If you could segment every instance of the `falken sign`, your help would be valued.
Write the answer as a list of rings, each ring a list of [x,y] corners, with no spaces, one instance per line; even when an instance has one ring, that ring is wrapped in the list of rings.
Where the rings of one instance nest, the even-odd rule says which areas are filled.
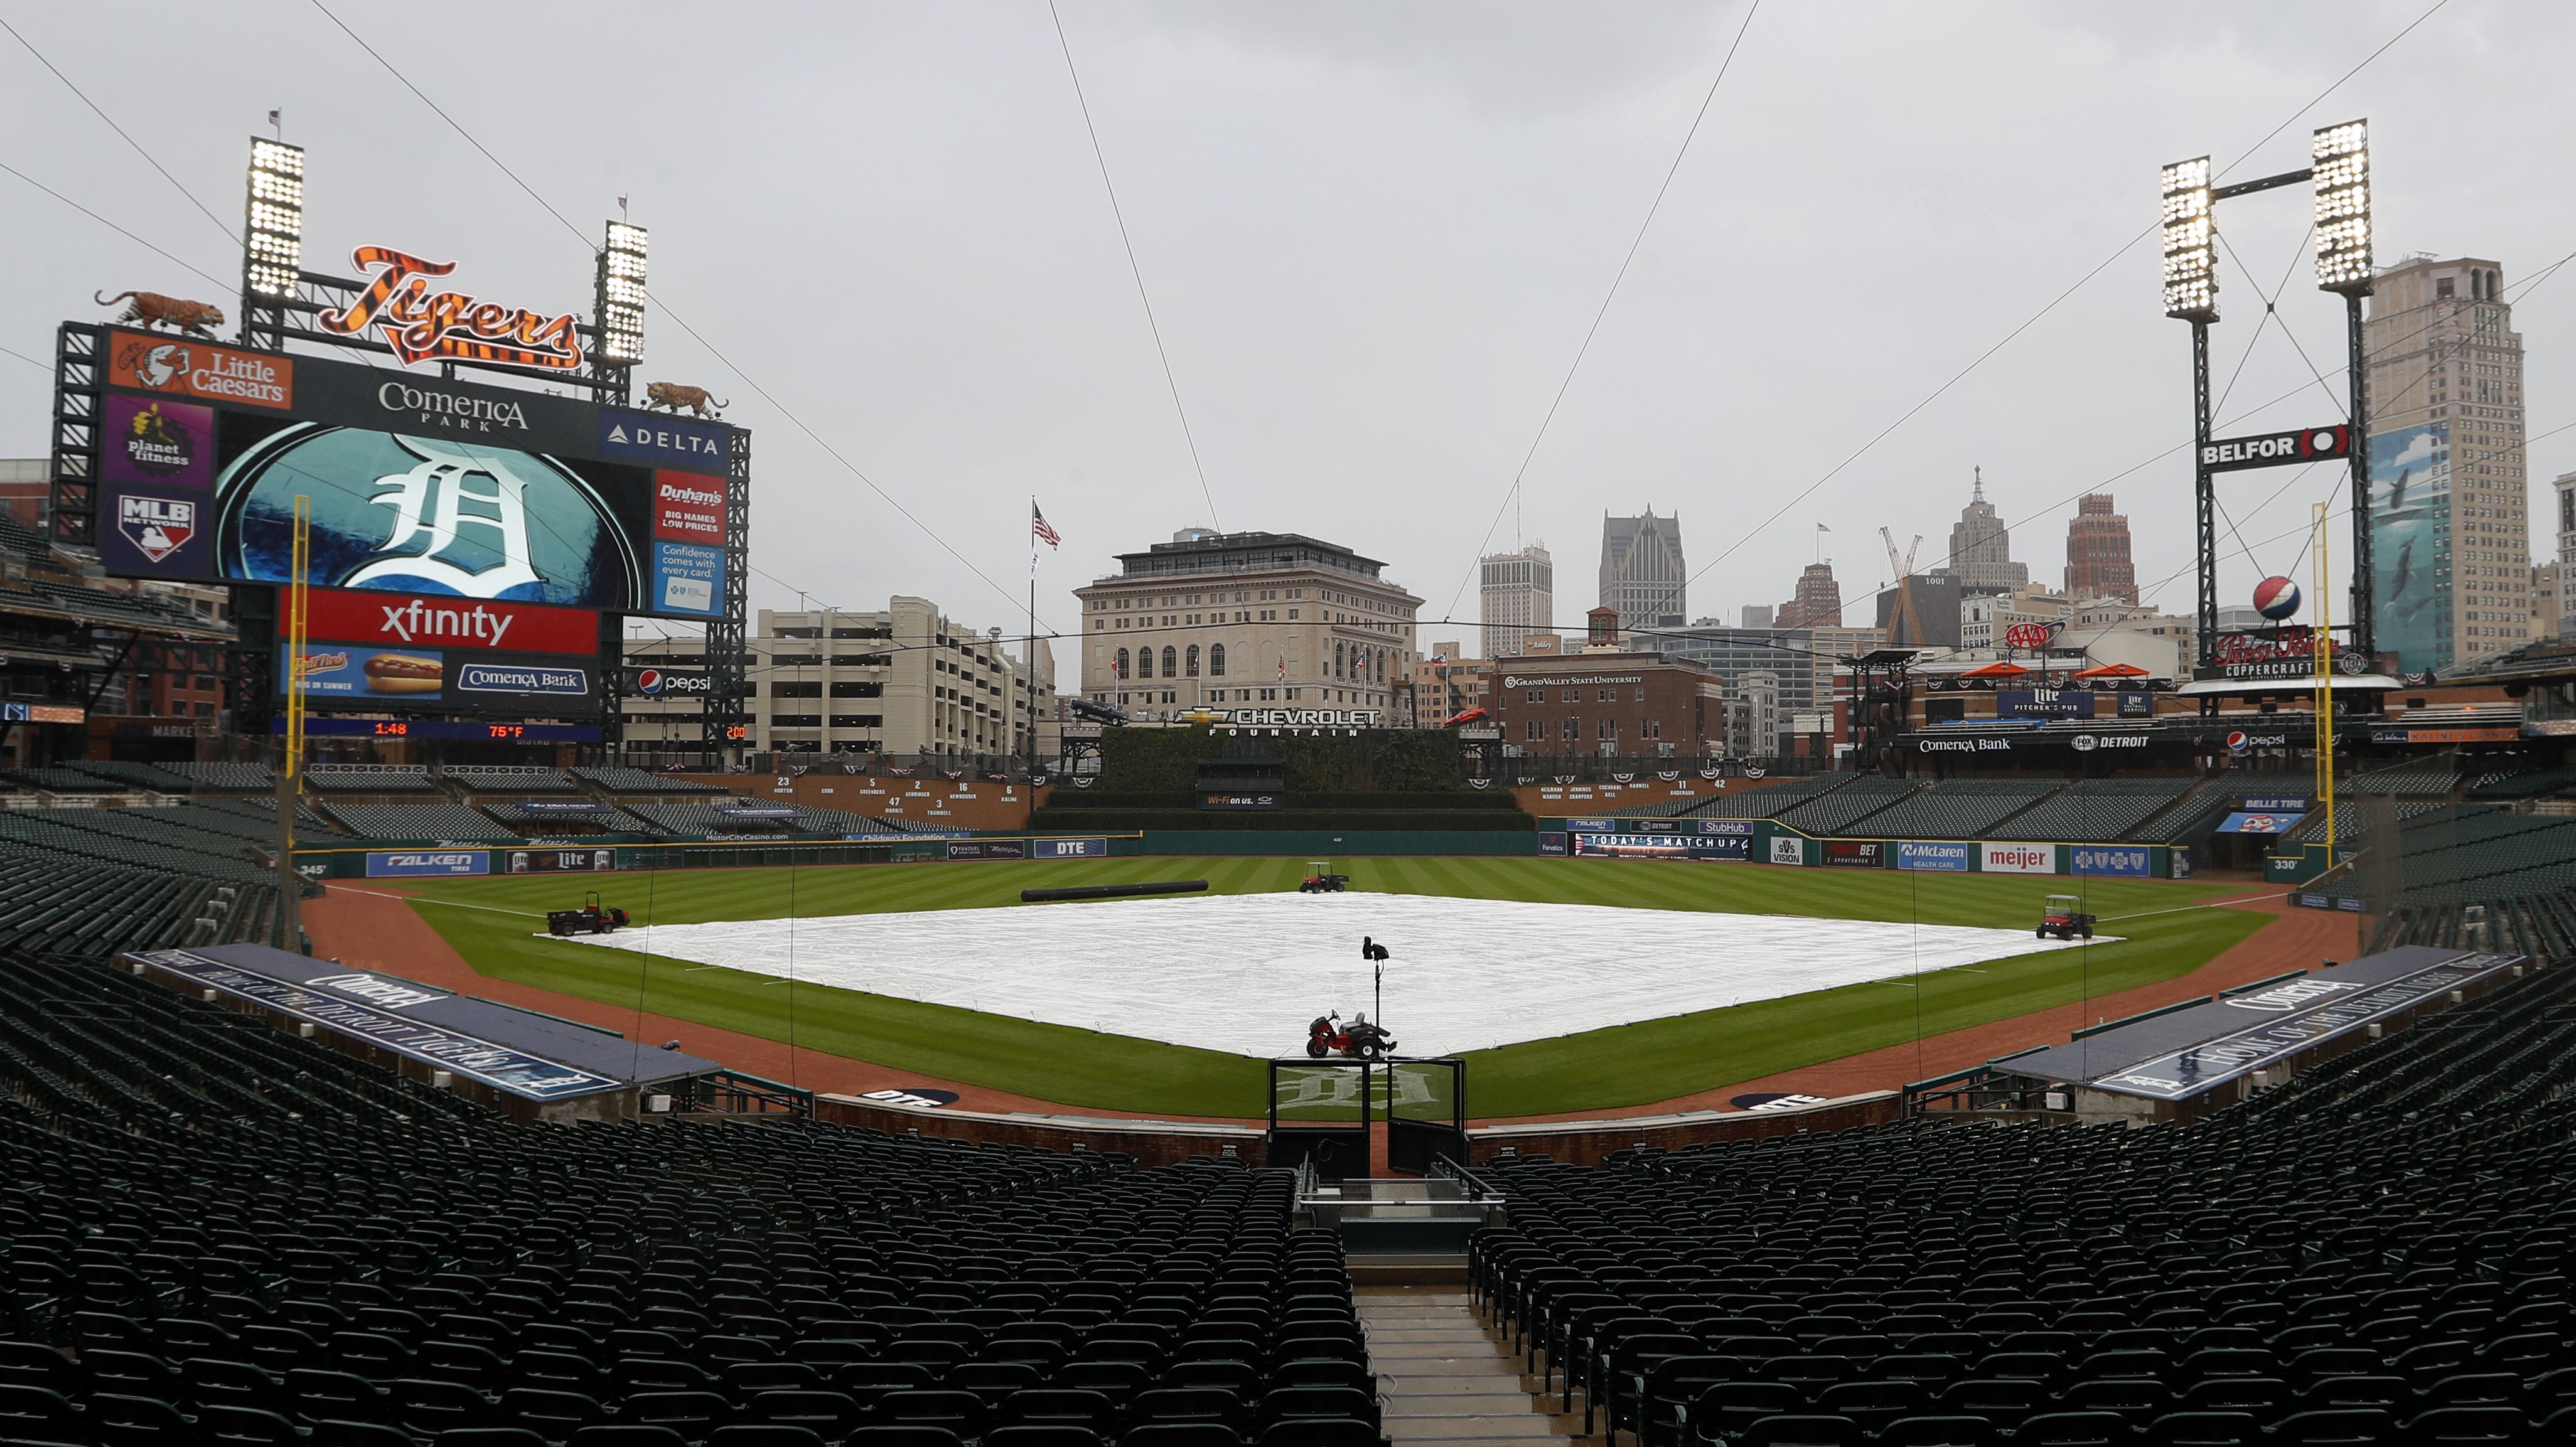
[[[2323,461],[2349,459],[2352,453],[2350,428],[2339,424],[2252,436],[2213,440],[2199,449],[2200,469],[2207,473]]]

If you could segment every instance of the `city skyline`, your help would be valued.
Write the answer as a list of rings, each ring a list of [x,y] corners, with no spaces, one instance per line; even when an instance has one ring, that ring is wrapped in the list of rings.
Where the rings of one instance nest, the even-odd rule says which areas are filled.
[[[1051,27],[1031,14],[863,8],[683,41],[652,5],[611,31],[569,14],[466,3],[455,25],[508,29],[530,51],[581,49],[662,110],[653,148],[607,147],[527,124],[506,76],[424,72],[373,17],[348,20],[510,170],[493,165],[331,28],[145,4],[114,29],[77,10],[30,14],[24,38],[131,136],[130,147],[25,50],[9,50],[0,114],[47,143],[26,174],[141,241],[7,176],[23,225],[1,317],[0,456],[43,453],[54,326],[99,315],[90,297],[139,287],[231,305],[241,152],[273,106],[311,161],[308,259],[337,266],[357,244],[395,244],[457,263],[475,290],[542,308],[583,306],[596,227],[626,197],[655,244],[643,379],[710,385],[757,436],[753,608],[926,596],[975,617],[1025,608],[1025,495],[1037,493],[1066,546],[1040,560],[1040,626],[1068,632],[1071,592],[1125,541],[1194,522],[1341,537],[1377,553],[1425,597],[1424,618],[1473,626],[1477,562],[1646,498],[1692,517],[1693,617],[1788,597],[1822,521],[1849,600],[1885,583],[1875,529],[1942,538],[1956,502],[1924,484],[1980,465],[2003,524],[2053,534],[2080,494],[2116,486],[2130,511],[2141,594],[2170,609],[2188,592],[2188,351],[2155,302],[2155,170],[2202,153],[2236,179],[2303,165],[2309,126],[2371,117],[2380,263],[2418,249],[2495,258],[2531,347],[2528,483],[2576,466],[2576,435],[2555,434],[2576,286],[2551,278],[2576,202],[2458,135],[2563,131],[2576,16],[2542,5],[2176,6],[2158,14],[1880,6],[1865,21],[1791,8],[1716,7],[1639,5],[1615,17],[1425,5],[1397,13],[1063,8],[1101,144],[1095,158]],[[2231,261],[2215,346],[2234,431],[2311,423],[2332,412],[2300,352],[2332,376],[2340,316],[2299,280],[2269,324]],[[2253,497],[2220,561],[2223,602],[2291,563],[2315,488]],[[2228,215],[2228,248],[2265,280],[2298,267],[2307,206],[2251,200]],[[115,84],[133,26],[205,62],[187,103],[146,105]],[[1103,159],[1120,194],[1135,270],[1100,180]],[[1743,196],[1764,197],[1773,224],[1746,226]]]

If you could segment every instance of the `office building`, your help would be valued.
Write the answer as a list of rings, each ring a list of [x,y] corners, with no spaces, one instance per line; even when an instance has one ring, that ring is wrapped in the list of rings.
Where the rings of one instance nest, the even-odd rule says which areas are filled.
[[[1749,677],[1758,673],[1771,677],[1776,708],[1800,712],[1814,708],[1814,634],[1805,629],[1695,627],[1656,634],[1655,652],[1688,662],[1716,677],[1729,697],[1743,696]]]
[[[1741,758],[1770,758],[1781,752],[1781,733],[1787,717],[1782,705],[1784,675],[1772,669],[1745,670],[1729,687],[1730,700],[1742,706],[1729,714],[1728,753]]]
[[[2532,572],[2533,604],[2529,637],[2535,640],[2556,638],[2562,635],[2564,615],[2561,605],[2559,583],[2562,565],[2553,561],[2534,565]]]
[[[1829,562],[1817,562],[1803,568],[1792,599],[1778,607],[1774,614],[1774,626],[1785,629],[1801,629],[1819,627],[1838,627],[1842,625],[1842,605],[1838,583]]]
[[[1488,707],[1492,669],[1504,660],[1464,657],[1456,642],[1436,642],[1425,645],[1411,675],[1411,726],[1418,728],[1441,728],[1448,720],[1473,709]]]
[[[2561,474],[2553,480],[2554,502],[2557,527],[2555,555],[2560,577],[2576,576],[2576,471]],[[2563,623],[2568,617],[2568,610],[2562,608],[2559,615]]]
[[[2483,259],[2414,256],[2382,270],[2375,278],[2363,340],[2369,363],[2371,519],[2377,647],[2396,654],[2401,669],[2448,671],[2521,646],[2530,627],[2532,553],[2524,442],[2523,352],[2497,263]]]
[[[1031,643],[1014,659],[994,629],[981,633],[948,618],[929,600],[898,595],[881,612],[758,609],[746,666],[751,748],[768,752],[1026,757],[1034,730],[1043,746],[1056,714],[1051,649],[1046,639],[1034,639],[1035,670],[1025,666]],[[627,747],[638,752],[693,751],[702,739],[701,696],[668,687],[661,696],[623,701]],[[686,677],[706,667],[701,637],[627,639],[626,662]]]
[[[1983,495],[1981,466],[1976,472],[1971,503],[1965,506],[1951,533],[1946,569],[1957,578],[1962,594],[2015,592],[2029,585],[2028,567],[2011,559],[2008,529],[1993,505]]]
[[[2135,605],[2139,600],[2128,518],[2113,511],[2113,496],[2097,493],[2080,498],[2078,512],[2069,525],[2064,593],[2071,599],[2115,599]]]
[[[1876,626],[1886,634],[1890,646],[1929,648],[1961,648],[1962,596],[1957,578],[1944,568],[1931,573],[1913,575],[1878,593],[1876,601]]]
[[[1746,629],[1767,629],[1775,626],[1776,608],[1771,605],[1743,605],[1740,614],[1740,626]]]
[[[1551,556],[1542,544],[1533,544],[1513,552],[1489,555],[1480,560],[1480,635],[1482,652],[1488,659],[1520,654],[1529,633],[1553,631],[1553,585]]]
[[[1682,627],[1687,619],[1687,569],[1678,517],[1658,517],[1650,508],[1640,517],[1604,517],[1598,605],[1615,611],[1631,630]]]
[[[1204,708],[1291,704],[1314,708],[1393,710],[1396,683],[1415,674],[1415,620],[1422,600],[1382,576],[1383,564],[1335,543],[1299,535],[1188,528],[1144,551],[1119,555],[1120,571],[1074,591],[1083,611],[1082,692],[1153,719]]]

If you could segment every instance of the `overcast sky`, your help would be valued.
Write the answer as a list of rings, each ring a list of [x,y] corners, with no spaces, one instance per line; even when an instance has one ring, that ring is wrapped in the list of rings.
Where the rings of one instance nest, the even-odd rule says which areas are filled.
[[[1022,631],[1032,494],[1065,538],[1040,564],[1040,626],[1071,627],[1070,589],[1188,524],[1303,532],[1361,549],[1426,601],[1423,638],[1472,637],[1476,553],[1544,540],[1556,554],[1560,621],[1592,605],[1603,511],[1681,514],[1695,618],[1784,599],[1820,540],[1854,603],[1889,577],[1880,526],[1936,562],[1978,465],[2036,579],[2058,582],[2074,496],[2110,479],[2158,603],[2191,607],[2188,461],[2190,391],[2186,327],[2159,314],[2156,168],[2207,152],[2237,180],[2305,165],[2309,128],[2366,114],[2376,142],[2378,256],[2474,254],[2501,262],[2527,344],[2530,432],[2576,423],[2576,277],[2517,287],[2573,249],[2576,8],[2454,0],[2320,102],[2315,98],[2432,3],[2099,5],[1768,2],[1757,15],[1510,507],[1510,486],[1746,13],[1743,4],[1059,4],[1206,475],[1203,497],[1044,3],[781,6],[330,3],[335,12],[580,230],[576,237],[308,3],[242,0],[222,5],[0,6],[21,33],[229,227],[238,223],[247,139],[273,105],[309,156],[307,265],[335,269],[367,242],[460,261],[459,285],[536,309],[587,309],[591,244],[621,193],[653,235],[654,315],[641,377],[708,385],[755,434],[754,606],[929,596],[967,625]],[[0,117],[7,163],[222,281],[196,276],[14,177],[0,173],[0,346],[43,360],[58,320],[99,316],[90,294],[140,287],[236,305],[234,243],[21,46],[0,35]],[[2308,273],[2304,190],[2229,202],[2216,358],[2230,432],[2340,418],[2341,310]],[[2342,491],[2323,470],[2234,475],[2222,603],[2298,562],[2310,502]],[[50,373],[0,355],[0,456],[43,453]],[[2534,503],[2576,458],[2573,430],[2533,446]],[[2282,276],[2279,329],[2258,325]]]

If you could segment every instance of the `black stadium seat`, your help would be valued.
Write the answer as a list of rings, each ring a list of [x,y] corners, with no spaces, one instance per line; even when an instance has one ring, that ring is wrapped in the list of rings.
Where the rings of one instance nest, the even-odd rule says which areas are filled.
[[[1119,1156],[986,1147],[794,1121],[522,1127],[478,1106],[98,963],[0,954],[0,1235],[12,1290],[0,1293],[0,1439],[96,1447],[227,1442],[362,1447],[519,1443],[591,1447],[854,1442],[866,1447],[1079,1447],[1269,1441],[1280,1447],[1379,1447],[1373,1386],[1338,1239],[1292,1228],[1293,1175],[1216,1161],[1141,1171]]]
[[[1510,1213],[1470,1241],[1470,1290],[1495,1331],[1558,1400],[1607,1411],[1616,1446],[1719,1447],[1762,1442],[1867,1443],[1871,1447],[2120,1447],[2566,1441],[2576,1417],[2576,1300],[2569,1269],[2576,1206],[2576,969],[2551,964],[2186,1125],[2068,1127],[1969,1115],[1610,1155],[1600,1168],[1505,1154],[1474,1170]]]

